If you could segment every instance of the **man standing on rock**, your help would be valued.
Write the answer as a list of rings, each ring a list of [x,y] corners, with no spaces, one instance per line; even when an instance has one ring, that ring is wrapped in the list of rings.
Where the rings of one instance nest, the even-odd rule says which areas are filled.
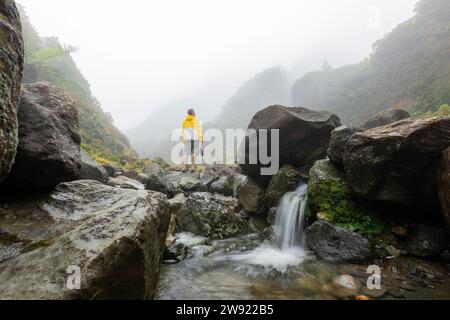
[[[187,160],[189,155],[191,156],[192,164],[191,170],[193,173],[196,169],[196,158],[200,149],[200,144],[203,144],[203,131],[201,122],[196,116],[194,109],[188,109],[188,114],[186,118],[183,123],[182,130],[182,141],[184,146],[183,159],[183,163],[184,171],[188,170],[187,169]]]

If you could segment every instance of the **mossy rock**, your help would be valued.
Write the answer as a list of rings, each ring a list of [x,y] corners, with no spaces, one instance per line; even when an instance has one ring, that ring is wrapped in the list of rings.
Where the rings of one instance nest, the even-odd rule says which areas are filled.
[[[178,209],[173,212],[177,220],[177,230],[181,232],[189,232],[197,235],[216,240],[230,238],[245,234],[249,232],[249,228],[247,222],[211,194],[206,192],[197,192],[191,194],[186,200],[182,202]]]
[[[264,205],[267,210],[278,205],[278,203],[283,196],[287,193],[293,191],[298,188],[300,184],[305,180],[296,169],[292,166],[286,165],[281,168],[272,178],[264,196]]]
[[[18,126],[17,113],[21,87],[24,56],[24,50],[20,22],[19,13],[13,0],[2,0],[0,7],[0,183],[8,175],[16,155],[16,150],[18,143]]]
[[[310,179],[308,193],[308,208],[307,212],[309,216],[315,217],[321,220],[325,220],[335,225],[354,231],[358,231],[364,234],[376,234],[382,232],[384,228],[383,222],[370,211],[370,210],[353,198],[350,188],[346,185],[344,174],[338,169],[328,160],[322,160],[315,163],[310,172]]]

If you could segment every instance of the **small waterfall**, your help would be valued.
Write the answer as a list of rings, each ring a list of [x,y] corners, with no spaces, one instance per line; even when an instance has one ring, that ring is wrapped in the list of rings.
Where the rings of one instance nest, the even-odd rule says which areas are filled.
[[[277,213],[276,222],[274,228],[274,241],[276,246],[282,251],[298,247],[303,248],[304,246],[304,231],[303,233],[305,211],[307,199],[307,191],[308,187],[307,184],[302,184],[298,189],[293,192],[288,193],[284,195],[278,208]]]
[[[290,267],[294,267],[300,265],[306,257],[304,246],[304,234],[303,229],[308,187],[307,184],[302,184],[296,191],[285,194],[282,199],[277,212],[276,222],[273,228],[274,232],[272,241],[265,241],[259,246],[252,250],[224,257],[219,257],[215,260],[226,260],[241,263],[240,270],[244,269],[248,269],[247,273],[252,274],[269,274],[273,271],[284,273],[288,271]]]

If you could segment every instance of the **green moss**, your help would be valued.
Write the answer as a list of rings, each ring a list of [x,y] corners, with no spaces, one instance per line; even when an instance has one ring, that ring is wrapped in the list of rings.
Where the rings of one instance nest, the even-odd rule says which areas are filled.
[[[351,191],[344,181],[343,174],[336,169],[329,161],[325,160],[316,163],[311,171],[311,179],[309,184],[308,197],[308,214],[310,217],[319,213],[328,221],[338,226],[366,234],[374,234],[382,232],[384,228],[383,223],[376,217],[352,198]]]

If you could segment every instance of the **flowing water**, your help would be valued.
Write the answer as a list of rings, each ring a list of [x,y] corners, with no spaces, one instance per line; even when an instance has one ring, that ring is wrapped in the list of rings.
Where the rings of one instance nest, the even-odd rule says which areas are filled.
[[[156,298],[165,300],[196,299],[232,300],[237,299],[337,299],[329,285],[334,277],[343,273],[355,273],[361,275],[360,281],[364,284],[364,276],[367,266],[329,264],[319,261],[310,253],[305,250],[305,242],[303,230],[305,209],[307,197],[307,185],[301,185],[296,191],[286,194],[282,199],[278,210],[272,238],[263,242],[258,235],[253,234],[237,238],[214,241],[186,233],[176,234],[176,243],[182,243],[189,247],[191,251],[187,259],[180,263],[173,265],[166,265],[162,267]]]
[[[303,250],[305,244],[303,228],[304,228],[304,218],[307,199],[307,185],[303,183],[295,192],[287,193],[282,199],[277,211],[276,222],[274,227],[275,243],[278,248],[283,251],[295,248]]]
[[[164,266],[161,275],[158,290],[157,298],[162,299],[236,299],[299,298],[299,294],[311,291],[312,282],[305,283],[304,279],[324,279],[329,278],[324,274],[331,274],[325,267],[319,266],[312,255],[305,251],[303,230],[304,218],[307,196],[307,185],[303,184],[296,191],[286,194],[281,200],[273,230],[273,239],[262,241],[256,233],[242,237],[211,242],[207,239],[186,233],[176,235],[176,242],[184,244],[191,248],[191,254],[189,258],[176,265]],[[304,289],[309,286],[309,291]]]

